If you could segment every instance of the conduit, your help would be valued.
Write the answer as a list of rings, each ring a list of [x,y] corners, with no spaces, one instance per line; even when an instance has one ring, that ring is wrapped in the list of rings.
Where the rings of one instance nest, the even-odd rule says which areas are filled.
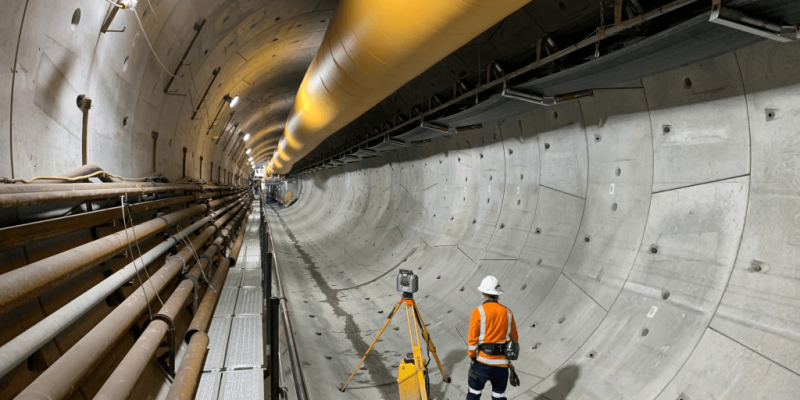
[[[181,221],[204,212],[209,209],[209,205],[199,204],[162,216],[110,235],[104,237],[6,273],[0,276],[0,315],[32,299],[88,269],[107,260],[124,250],[136,240],[141,241],[148,239]]]
[[[79,201],[116,198],[122,195],[131,195],[135,196],[178,191],[192,191],[225,190],[225,187],[213,186],[206,186],[195,184],[163,184],[148,182],[135,183],[72,184],[50,184],[28,185],[18,184],[0,185],[0,208],[48,204],[71,201]]]
[[[365,112],[409,81],[502,19],[526,4],[530,0],[472,0],[405,1],[375,0],[344,0],[339,4],[321,45],[303,80],[288,118],[285,129],[267,169],[272,174],[287,174],[292,166],[326,138]]]
[[[68,398],[94,369],[111,348],[122,338],[155,298],[155,294],[163,291],[169,283],[180,274],[184,266],[183,260],[192,260],[192,249],[186,246],[144,283],[145,291],[141,287],[116,308],[15,398],[37,400],[45,398],[52,400]],[[216,221],[207,229],[190,242],[193,248],[202,248],[224,224],[243,208],[244,204],[239,203],[230,211]]]
[[[68,327],[74,323],[124,284],[130,281],[142,270],[160,257],[170,249],[179,244],[191,234],[206,224],[212,221],[234,205],[226,206],[189,226],[172,236],[100,283],[88,290],[35,325],[0,347],[0,377],[4,376]]]
[[[189,400],[193,398],[198,384],[206,356],[206,351],[209,339],[207,334],[209,326],[221,292],[217,291],[207,291],[187,330],[185,337],[188,346],[166,398],[168,400],[178,399],[183,400]],[[241,229],[228,257],[221,261],[218,269],[212,281],[212,287],[223,287],[230,266],[235,264],[243,243],[246,223],[249,217],[250,210],[244,216]]]
[[[120,399],[125,399],[129,397],[134,387],[139,380],[145,368],[154,356],[170,327],[163,320],[152,320],[130,350],[95,396],[95,400]],[[202,273],[209,265],[209,260],[215,257],[234,228],[240,222],[245,210],[241,210],[221,232],[207,249],[197,265],[188,273],[197,281],[201,280]],[[194,285],[193,280],[183,279],[158,313],[165,316],[174,321],[193,293]],[[224,272],[217,270],[210,289],[206,291],[204,299],[219,293],[222,289],[224,281],[218,282],[217,277],[227,274],[227,265]]]

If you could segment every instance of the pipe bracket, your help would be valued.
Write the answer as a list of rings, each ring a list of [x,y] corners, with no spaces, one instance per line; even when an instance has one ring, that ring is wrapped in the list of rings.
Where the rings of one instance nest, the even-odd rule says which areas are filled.
[[[198,306],[198,290],[199,286],[197,278],[192,275],[188,274],[183,274],[179,281],[179,282],[185,279],[188,279],[192,281],[193,285],[193,314],[197,312]]]
[[[205,254],[199,256],[199,259],[207,259],[210,265],[214,266],[215,270],[219,268],[218,264],[213,261],[211,257]]]
[[[177,254],[175,255],[168,254],[166,258],[165,259],[166,261],[170,261],[171,259],[175,258],[179,259],[182,263],[182,274],[186,275],[185,274],[189,271],[187,271],[187,267],[186,260],[185,260]]]
[[[169,316],[162,314],[155,314],[151,316],[151,320],[159,320],[167,324],[168,328],[168,332],[167,334],[169,338],[168,341],[169,348],[168,353],[168,360],[166,368],[169,375],[173,378],[175,377],[175,360],[176,352],[175,329],[175,325],[173,320]]]

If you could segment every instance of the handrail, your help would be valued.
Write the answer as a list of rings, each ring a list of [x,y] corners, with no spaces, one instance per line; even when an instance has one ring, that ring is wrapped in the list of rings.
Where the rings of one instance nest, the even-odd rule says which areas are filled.
[[[308,393],[299,360],[295,343],[288,311],[288,307],[284,293],[281,276],[280,268],[277,257],[273,254],[272,260],[274,267],[273,269],[278,291],[278,298],[280,299],[281,307],[280,312],[283,318],[284,322],[283,326],[287,344],[289,348],[288,350],[298,400],[309,400]],[[265,224],[269,234],[269,244],[273,251],[275,249],[273,237],[269,221],[266,217],[264,196],[263,192],[259,195],[261,203],[261,212],[264,218]]]

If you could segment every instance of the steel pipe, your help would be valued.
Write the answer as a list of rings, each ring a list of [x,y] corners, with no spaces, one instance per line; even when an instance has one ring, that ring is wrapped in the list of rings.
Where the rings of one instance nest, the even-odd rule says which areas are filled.
[[[181,259],[192,260],[192,250],[187,246],[155,273],[138,289],[99,323],[24,390],[16,398],[38,400],[43,398],[53,400],[66,398],[81,384],[108,352],[125,334],[147,308],[148,304],[156,298],[155,294],[160,292],[181,273],[184,265]],[[216,232],[222,226],[244,206],[240,203],[216,221],[207,229],[190,242],[194,248],[201,248]]]
[[[221,292],[219,291],[207,292],[197,309],[184,337],[185,342],[189,343],[193,334],[197,332],[207,332],[209,326]],[[245,214],[243,222],[229,256],[221,261],[216,273],[211,284],[213,288],[223,287],[230,266],[235,264],[237,258],[243,243],[246,223],[250,211],[248,210]]]
[[[219,210],[187,227],[164,241],[95,286],[88,290],[35,325],[0,347],[0,378],[6,375],[14,368],[84,315],[120,287],[131,280],[142,270],[160,257],[170,249],[179,244],[192,233],[223,213],[232,206],[227,206]]]
[[[220,291],[210,291],[206,294],[188,328],[185,337],[188,347],[166,399],[193,399],[205,360],[205,352],[208,342],[207,332],[212,316],[220,295]],[[243,243],[246,225],[250,212],[249,209],[244,216],[242,225],[229,257],[220,262],[220,266],[212,282],[212,287],[222,287],[227,276],[229,266],[234,264]]]
[[[187,218],[200,214],[208,209],[208,205],[200,204],[156,218],[121,231],[104,237],[6,273],[0,276],[0,314],[7,312],[20,305],[61,284],[83,272],[123,251],[130,245],[146,240],[169,227]]]
[[[0,251],[41,241],[77,231],[94,227],[122,218],[121,206],[62,217],[13,226],[0,229]],[[131,213],[135,215],[140,213],[159,209],[177,204],[198,200],[199,196],[189,195],[148,202],[143,202],[130,205]]]
[[[199,380],[206,357],[209,338],[205,332],[197,332],[193,337],[185,352],[184,356],[166,398],[168,400],[176,399],[185,400],[190,400],[195,398],[195,394],[198,386]]]
[[[153,358],[169,328],[166,322],[159,320],[152,320],[147,327],[95,396],[95,400],[127,399],[140,378],[149,361]],[[227,239],[228,234],[241,219],[244,210],[240,210],[223,230],[224,234],[216,236],[214,242],[215,246],[209,245],[203,255],[208,258],[203,257],[187,274],[193,276],[198,283],[202,277],[207,275],[206,270],[210,263],[210,259],[214,257]],[[174,321],[193,293],[194,287],[193,281],[189,279],[183,279],[158,312]],[[217,282],[216,276],[227,274],[227,265],[222,274],[217,273],[214,280],[217,286],[212,285],[206,293],[204,297],[212,296],[222,290],[223,276],[222,282]]]

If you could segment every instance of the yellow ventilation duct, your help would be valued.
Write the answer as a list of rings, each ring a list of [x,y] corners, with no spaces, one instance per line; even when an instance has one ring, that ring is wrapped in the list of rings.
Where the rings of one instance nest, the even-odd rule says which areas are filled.
[[[267,169],[274,174],[287,174],[293,165],[329,136],[365,112],[409,81],[502,19],[526,4],[530,0],[341,0],[320,47],[304,77],[277,148]]]

